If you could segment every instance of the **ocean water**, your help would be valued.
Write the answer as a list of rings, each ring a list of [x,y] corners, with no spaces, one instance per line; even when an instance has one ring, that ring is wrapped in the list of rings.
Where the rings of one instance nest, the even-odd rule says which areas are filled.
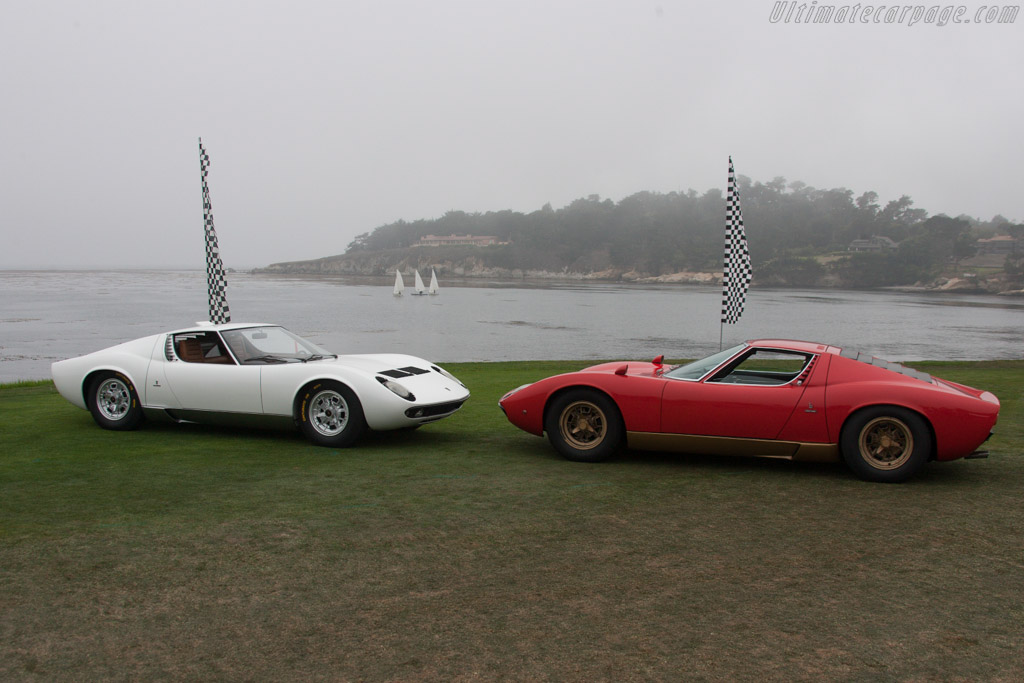
[[[393,296],[391,278],[311,278],[229,273],[227,296],[233,322],[276,322],[336,353],[403,352],[440,362],[551,359],[649,359],[662,353],[669,358],[697,358],[719,349],[720,334],[725,346],[750,338],[789,338],[823,342],[854,348],[894,361],[1018,359],[1024,357],[1024,299],[983,295],[812,290],[750,290],[744,314],[736,325],[720,326],[721,292],[717,287],[562,282],[542,283],[465,281],[447,283],[442,276],[439,296]],[[0,271],[0,382],[49,378],[50,363],[142,336],[184,327],[208,318],[204,271]]]

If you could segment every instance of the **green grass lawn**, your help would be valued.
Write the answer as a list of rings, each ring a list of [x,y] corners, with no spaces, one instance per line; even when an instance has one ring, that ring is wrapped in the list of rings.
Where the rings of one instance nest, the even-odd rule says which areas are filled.
[[[917,364],[921,370],[995,392],[1003,407],[989,459],[931,465],[904,486],[863,483],[841,466],[629,452],[609,464],[587,465],[562,460],[545,441],[508,425],[495,402],[508,389],[585,363],[545,362],[446,365],[472,389],[473,397],[455,417],[413,432],[373,434],[349,451],[312,447],[295,432],[254,432],[185,425],[152,425],[131,433],[104,432],[45,383],[0,388],[0,680],[179,679],[206,680],[620,680],[736,679],[803,680],[1020,680],[1024,675],[1024,407],[1024,361]]]

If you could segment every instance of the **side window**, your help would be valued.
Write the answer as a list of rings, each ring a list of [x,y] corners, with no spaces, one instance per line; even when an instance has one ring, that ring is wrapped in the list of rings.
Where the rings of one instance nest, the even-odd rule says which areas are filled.
[[[797,379],[813,358],[812,354],[770,349],[755,349],[736,362],[725,368],[707,381],[725,384],[734,384],[776,386],[783,385]]]
[[[174,348],[177,355],[181,360],[192,363],[235,364],[226,352],[219,336],[214,332],[188,332],[174,335]]]

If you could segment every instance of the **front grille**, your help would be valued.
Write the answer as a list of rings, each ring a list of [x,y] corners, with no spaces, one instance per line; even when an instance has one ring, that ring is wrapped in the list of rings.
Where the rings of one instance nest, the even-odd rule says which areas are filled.
[[[451,402],[412,408],[405,411],[406,416],[412,418],[421,418],[438,416],[447,414],[458,410],[465,401],[455,401]]]

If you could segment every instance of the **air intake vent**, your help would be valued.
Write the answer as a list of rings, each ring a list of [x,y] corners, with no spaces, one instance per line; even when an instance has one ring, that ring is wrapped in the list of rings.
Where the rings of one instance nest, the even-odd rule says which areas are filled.
[[[379,374],[398,379],[415,375],[428,374],[430,371],[423,369],[410,366],[407,367],[383,371],[379,372]]]
[[[797,379],[797,384],[800,384],[806,381],[809,377],[813,368],[817,362],[818,356],[816,355],[811,358],[811,359],[806,366]]]
[[[459,409],[465,401],[456,401],[447,403],[410,408],[405,411],[406,416],[413,418],[420,418],[440,416],[451,413]]]
[[[176,359],[173,348],[173,339],[172,335],[167,335],[165,343],[164,353],[166,361],[175,361]]]

